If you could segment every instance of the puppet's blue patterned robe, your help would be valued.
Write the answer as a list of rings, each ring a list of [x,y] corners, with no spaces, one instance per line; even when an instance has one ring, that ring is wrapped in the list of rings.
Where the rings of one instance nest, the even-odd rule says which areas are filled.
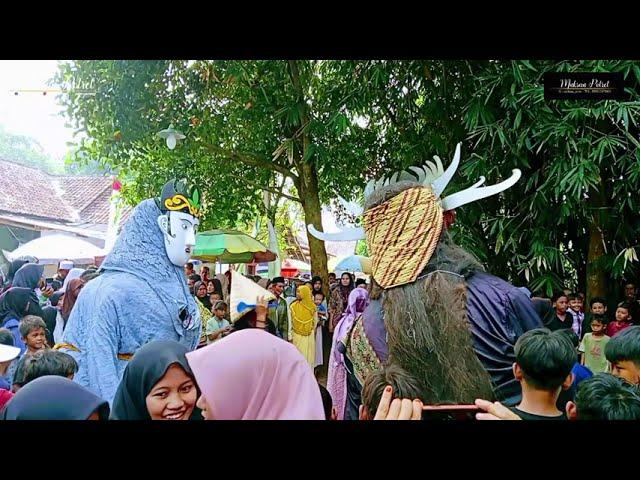
[[[193,350],[197,346],[201,331],[200,315],[193,298],[189,293],[182,267],[174,266],[167,257],[162,233],[157,223],[157,218],[161,213],[153,199],[142,201],[134,210],[113,248],[101,267],[103,274],[91,281],[82,289],[64,331],[63,342],[71,344],[81,351],[61,349],[74,357],[80,367],[73,380],[99,395],[111,404],[128,360],[119,360],[118,355],[134,354],[143,345],[154,340],[175,340]]]

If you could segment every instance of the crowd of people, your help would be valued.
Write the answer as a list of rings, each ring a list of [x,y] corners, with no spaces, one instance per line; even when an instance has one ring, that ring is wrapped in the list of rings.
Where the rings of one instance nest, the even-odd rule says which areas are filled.
[[[112,403],[72,381],[79,367],[72,356],[57,349],[70,314],[83,287],[99,274],[95,268],[81,269],[62,261],[53,285],[43,277],[44,267],[25,258],[12,263],[0,299],[0,405],[2,419],[105,419],[128,420],[271,419],[391,419],[466,418],[454,409],[431,410],[419,399],[419,389],[404,373],[393,367],[386,370],[384,376],[376,382],[360,380],[357,410],[350,409],[350,373],[358,370],[357,357],[351,354],[348,336],[369,305],[372,285],[348,272],[329,275],[329,285],[324,286],[319,275],[308,280],[246,276],[274,298],[268,301],[261,295],[252,309],[234,322],[230,315],[232,271],[212,276],[206,266],[196,273],[192,263],[185,264],[185,279],[204,319],[199,345],[194,352],[174,341],[153,341],[143,346],[129,361]],[[538,297],[530,298],[544,326],[524,332],[516,342],[513,375],[521,387],[521,401],[511,406],[481,398],[474,401],[477,419],[549,420],[556,419],[640,419],[640,326],[633,324],[633,314],[639,306],[634,285],[626,285],[626,299],[618,304],[613,318],[608,317],[605,299],[594,297],[585,312],[582,295],[562,292],[549,299]],[[328,339],[326,388],[320,380],[325,361],[323,337]]]
[[[367,282],[348,272],[330,273],[326,286],[320,276],[293,279],[244,276],[233,270],[214,275],[205,265],[198,273],[191,262],[203,197],[185,181],[168,181],[158,197],[144,200],[134,209],[100,268],[78,269],[70,261],[61,262],[55,278],[44,278],[44,267],[31,257],[13,261],[6,277],[0,299],[0,419],[153,419],[164,420],[235,419],[363,420],[374,419],[511,419],[540,420],[587,419],[640,420],[640,305],[635,284],[625,286],[625,298],[610,311],[602,298],[591,298],[586,312],[583,295],[562,291],[548,300],[490,274],[480,262],[454,243],[447,230],[455,220],[455,208],[504,190],[519,180],[519,173],[495,186],[469,189],[440,199],[459,162],[460,145],[447,172],[425,166],[370,183],[365,190],[363,227],[328,235],[308,225],[309,233],[320,240],[349,241],[366,237],[373,268]]]

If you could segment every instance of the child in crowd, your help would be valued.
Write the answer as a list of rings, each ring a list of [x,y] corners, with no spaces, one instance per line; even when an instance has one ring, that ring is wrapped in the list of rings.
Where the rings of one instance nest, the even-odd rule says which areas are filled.
[[[25,355],[32,355],[37,352],[46,348],[46,325],[42,318],[34,315],[27,315],[20,320],[19,329],[23,341],[27,348]]]
[[[605,373],[600,373],[582,382],[576,395],[575,402],[567,403],[567,415],[570,420],[640,420],[640,395],[637,388],[621,379]]]
[[[633,326],[623,330],[613,337],[607,344],[605,348],[605,353],[606,359],[612,364],[612,374],[622,378],[635,385],[640,385],[640,326]]]
[[[573,325],[573,316],[568,310],[568,298],[566,294],[562,292],[553,295],[552,299],[555,315],[552,316],[545,326],[552,331],[563,329],[572,329]]]
[[[583,301],[578,293],[571,293],[568,298],[569,308],[570,306],[570,312],[573,318],[572,330],[575,332],[579,339],[583,337],[583,324],[585,315],[582,311],[583,305]]]
[[[327,309],[326,305],[324,301],[325,297],[322,292],[316,292],[314,295],[314,303],[317,307],[318,321],[318,326],[324,325],[327,319]]]
[[[605,327],[604,316],[601,314],[593,314],[590,326],[591,332],[585,334],[579,348],[581,354],[581,364],[584,365],[594,373],[610,372],[610,365],[605,356],[605,348],[610,338],[605,333]]]
[[[30,360],[26,366],[22,386],[37,378],[47,375],[53,375],[65,377],[72,381],[78,370],[78,365],[74,358],[63,352],[52,350],[39,350],[32,355]]]
[[[570,388],[573,382],[572,368],[576,362],[576,351],[567,334],[560,331],[551,331],[545,328],[527,331],[516,342],[515,349],[516,361],[513,368],[515,378],[522,384],[522,402],[511,410],[524,420],[566,420],[566,414],[559,410],[556,405],[561,391]]]
[[[617,333],[631,326],[632,326],[632,320],[630,313],[630,306],[627,302],[623,302],[618,305],[616,310],[615,319],[608,324],[606,329],[606,333],[609,337],[613,337]]]
[[[214,342],[230,331],[231,327],[229,321],[225,319],[227,308],[227,304],[219,299],[213,306],[212,309],[213,316],[208,321],[206,327],[206,332],[209,342]]]

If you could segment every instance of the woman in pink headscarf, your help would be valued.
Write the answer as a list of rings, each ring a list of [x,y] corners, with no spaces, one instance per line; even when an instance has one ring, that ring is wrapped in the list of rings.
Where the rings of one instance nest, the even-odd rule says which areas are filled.
[[[325,420],[325,415],[320,390],[309,364],[293,345],[264,331],[256,329],[244,329],[199,350],[187,353],[187,359],[202,393],[197,404],[206,420]]]
[[[346,339],[357,317],[362,314],[369,303],[369,294],[364,288],[356,288],[349,294],[347,307],[337,324],[334,332],[331,351],[329,358],[327,388],[333,400],[333,404],[337,411],[338,420],[343,420],[347,396],[347,373],[343,355]]]

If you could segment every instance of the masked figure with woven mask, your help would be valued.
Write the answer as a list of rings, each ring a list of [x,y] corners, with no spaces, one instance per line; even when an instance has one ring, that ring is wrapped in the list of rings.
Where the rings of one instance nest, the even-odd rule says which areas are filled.
[[[509,404],[516,404],[521,397],[520,387],[512,372],[515,341],[525,331],[542,326],[527,294],[512,285],[484,271],[483,266],[470,254],[453,243],[447,231],[455,219],[455,209],[465,204],[502,192],[517,182],[522,173],[516,169],[510,178],[495,185],[483,187],[484,177],[472,187],[444,198],[440,196],[457,170],[461,158],[458,144],[452,164],[445,171],[439,158],[421,167],[411,167],[411,172],[401,172],[368,184],[365,190],[363,227],[328,235],[308,225],[311,234],[323,240],[350,241],[365,238],[372,260],[371,302],[363,314],[354,322],[346,342],[346,355],[353,362],[352,381],[347,384],[362,388],[364,383],[393,383],[393,378],[385,377],[385,367],[393,364],[392,372],[402,372],[416,385],[425,404],[455,403],[468,404],[479,398],[494,398]]]

